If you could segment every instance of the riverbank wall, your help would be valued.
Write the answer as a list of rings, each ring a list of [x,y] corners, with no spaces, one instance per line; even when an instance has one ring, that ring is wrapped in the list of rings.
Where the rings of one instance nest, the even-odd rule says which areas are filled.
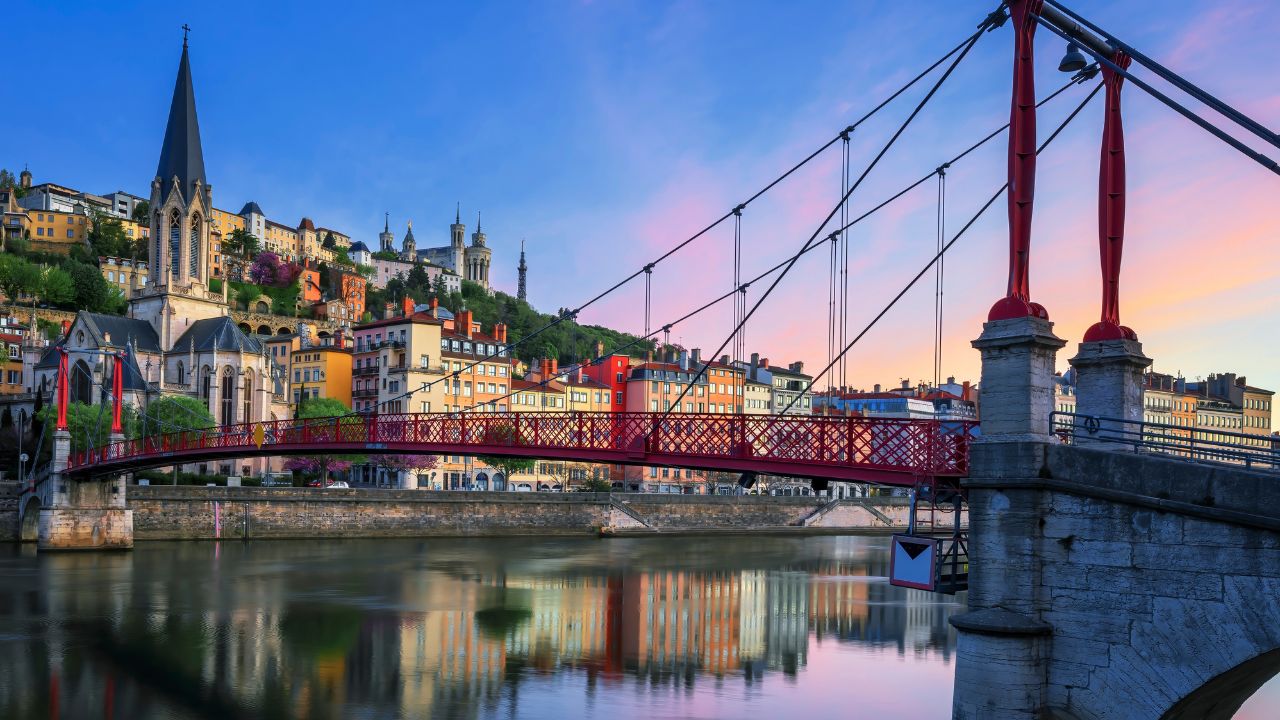
[[[908,511],[905,498],[865,498],[831,501],[822,498],[750,496],[697,496],[648,494],[436,492],[405,490],[269,488],[170,486],[128,486],[127,505],[133,510],[135,541],[189,539],[555,535],[754,532],[829,533],[846,531],[887,532],[906,528]]]

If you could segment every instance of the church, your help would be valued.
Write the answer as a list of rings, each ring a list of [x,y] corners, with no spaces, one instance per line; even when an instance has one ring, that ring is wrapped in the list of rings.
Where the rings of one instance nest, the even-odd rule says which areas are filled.
[[[473,282],[491,292],[489,277],[492,255],[478,217],[476,229],[472,236],[471,246],[465,246],[465,225],[460,222],[460,206],[456,209],[455,222],[450,227],[450,245],[418,250],[411,220],[398,250],[395,246],[395,238],[388,225],[379,236],[379,251],[397,253],[402,260],[411,263],[427,263],[442,267],[455,273],[465,280]]]
[[[130,298],[128,318],[80,311],[60,339],[34,364],[35,385],[51,387],[56,374],[59,347],[70,351],[71,400],[92,403],[102,401],[101,387],[111,388],[109,353],[125,353],[125,401],[141,409],[158,395],[187,395],[203,402],[219,425],[288,418],[283,372],[259,340],[244,333],[231,318],[225,283],[220,294],[209,290],[208,250],[213,189],[206,177],[187,42],[185,38],[156,175],[151,184],[149,265],[152,282],[136,288]],[[263,458],[218,467],[190,468],[233,475],[258,474],[267,468]]]

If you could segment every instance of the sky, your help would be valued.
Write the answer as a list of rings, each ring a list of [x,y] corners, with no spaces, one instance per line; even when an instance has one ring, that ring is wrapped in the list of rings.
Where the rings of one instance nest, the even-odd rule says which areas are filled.
[[[304,215],[373,245],[388,212],[398,241],[412,220],[419,247],[446,244],[456,202],[471,233],[478,212],[494,253],[493,284],[514,294],[520,241],[527,242],[530,302],[545,311],[578,306],[713,221],[831,138],[972,31],[992,7],[958,2],[591,2],[351,4],[333,3],[10,3],[5,44],[11,81],[23,83],[21,111],[0,114],[0,166],[87,191],[150,193],[185,24],[191,24],[191,57],[207,172],[217,206],[234,212],[252,199],[274,220],[294,226]],[[1124,93],[1128,191],[1120,312],[1160,371],[1197,378],[1231,370],[1266,388],[1280,389],[1280,179],[1129,85]],[[1163,2],[1156,17],[1150,3],[1075,0],[1072,7],[1271,128],[1280,127],[1280,4],[1260,0]],[[1069,345],[1058,355],[1060,370],[1100,310],[1096,182],[1103,109],[1098,97],[1040,158],[1032,242],[1032,291]],[[1008,120],[1012,42],[1010,25],[985,35],[851,197],[851,212],[861,214]],[[852,340],[931,257],[936,244],[937,187],[931,180],[850,232],[848,336]],[[969,344],[1006,284],[1007,220],[1003,197],[955,244],[946,264],[941,375],[977,380],[980,360]],[[742,218],[743,275],[750,277],[799,250],[840,198],[841,156],[838,144],[747,208]],[[829,254],[824,249],[804,257],[760,306],[747,329],[747,351],[813,371],[827,364]],[[934,277],[929,274],[849,352],[845,380],[854,387],[932,380]],[[732,225],[726,223],[658,265],[653,274],[652,324],[660,326],[732,288]],[[1003,135],[948,170],[946,226],[950,237],[1006,179]],[[922,83],[858,129],[849,143],[853,172],[861,172],[928,89]],[[582,312],[580,320],[635,332],[643,329],[644,282],[636,280]],[[712,354],[733,327],[726,303],[672,329],[671,340]],[[1067,81],[1056,69],[1065,44],[1043,29],[1037,35],[1037,89],[1041,98]],[[1073,88],[1041,109],[1041,139],[1084,97],[1087,89]],[[750,289],[750,303],[760,300],[764,283]]]

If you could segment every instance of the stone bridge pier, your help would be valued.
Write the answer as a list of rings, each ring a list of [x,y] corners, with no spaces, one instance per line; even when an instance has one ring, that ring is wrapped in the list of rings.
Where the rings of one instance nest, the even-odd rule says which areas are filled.
[[[1053,357],[1062,344],[1047,320],[1028,318],[990,322],[975,345],[983,353],[982,398],[984,440],[972,448],[968,487],[971,561],[969,611],[952,619],[959,633],[953,717],[964,720],[981,718],[1087,720],[1146,718],[1227,720],[1264,683],[1280,670],[1280,476],[1132,451],[1117,445],[1063,446],[1049,434]],[[1132,386],[1147,363],[1136,340],[1082,343],[1076,359],[1079,412],[1138,420],[1142,393]]]
[[[38,550],[129,549],[133,547],[133,512],[126,507],[126,483],[123,475],[109,479],[73,480],[62,474],[70,454],[70,434],[64,430],[55,431],[52,470],[37,489],[39,504],[36,538]],[[123,436],[112,435],[111,442],[123,441]],[[35,508],[23,509],[24,516],[34,512]]]

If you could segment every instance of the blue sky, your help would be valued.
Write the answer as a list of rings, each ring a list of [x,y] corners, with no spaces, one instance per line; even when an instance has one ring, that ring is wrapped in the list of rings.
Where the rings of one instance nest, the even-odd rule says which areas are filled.
[[[251,4],[20,3],[6,10],[11,80],[26,83],[24,111],[0,115],[0,165],[89,191],[129,190],[146,196],[157,159],[185,21],[192,26],[191,53],[208,173],[218,207],[235,211],[252,198],[276,221],[295,224],[303,215],[372,242],[388,211],[398,238],[412,218],[418,243],[444,244],[456,201],[471,232],[478,210],[495,253],[494,282],[512,292],[520,238],[528,239],[531,300],[544,310],[576,305],[726,210],[828,138],[970,31],[991,8],[977,3],[596,2],[353,5],[323,2]],[[1196,375],[1229,368],[1280,387],[1274,361],[1280,304],[1275,179],[1131,89],[1126,94],[1131,190],[1123,312],[1162,369]],[[1079,9],[1272,126],[1280,126],[1279,8],[1263,2],[1169,2],[1152,18],[1149,3],[1080,2]],[[1096,183],[1100,105],[1094,105],[1041,162],[1032,287],[1073,345],[1097,314]],[[986,36],[867,183],[854,206],[867,207],[1007,120],[1011,39],[1008,27]],[[930,186],[908,196],[854,238],[852,327],[855,332],[928,256],[934,241],[934,190]],[[949,267],[945,374],[976,377],[976,354],[968,348],[989,306],[1003,291],[1003,201],[973,228]],[[751,208],[744,219],[745,271],[767,267],[799,247],[837,197],[839,169],[833,153]],[[747,344],[778,361],[825,365],[826,259],[806,259],[761,311]],[[863,386],[921,377],[930,366],[932,282],[910,294],[869,338],[849,381]],[[655,321],[665,321],[729,287],[728,228],[695,245],[655,275]],[[951,171],[948,222],[956,228],[1003,179],[1003,138]],[[857,134],[854,162],[866,162],[921,94],[914,92]],[[639,330],[638,284],[583,315],[583,320]],[[729,307],[672,332],[684,345],[715,348],[728,329]],[[1038,38],[1040,94],[1064,81],[1055,69],[1063,44],[1042,31]],[[1044,111],[1041,127],[1050,128],[1083,94],[1069,93]]]

